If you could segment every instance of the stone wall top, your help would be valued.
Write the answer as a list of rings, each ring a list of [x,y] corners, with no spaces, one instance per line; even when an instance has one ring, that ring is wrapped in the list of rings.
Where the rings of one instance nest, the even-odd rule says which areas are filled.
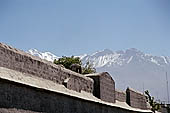
[[[80,74],[67,69],[46,60],[40,59],[39,57],[33,56],[25,52],[14,48],[5,44],[1,43],[0,44],[0,67],[4,67],[18,71],[23,73],[27,73],[41,78],[47,79],[59,84],[63,84],[66,79],[69,79],[68,84],[69,82],[69,89],[75,90],[79,92],[82,90],[92,93],[93,89],[93,80]],[[76,84],[72,84],[75,83],[70,81],[72,81],[76,81]]]
[[[109,102],[115,103],[115,83],[111,76],[108,72],[104,72],[100,73],[97,73],[85,75],[93,79],[94,81],[94,90],[93,94],[97,97],[104,101]]]
[[[85,75],[82,75],[73,71],[69,70],[65,68],[62,67],[64,66],[58,65],[57,65],[51,62],[44,59],[42,59],[36,56],[34,56],[21,50],[14,48],[13,47],[3,43],[0,43],[0,47],[6,49],[7,49],[21,55],[26,56],[34,60],[36,60],[47,64],[52,66],[56,68],[61,68],[65,71],[71,73],[72,73],[76,76],[81,77],[85,79],[93,81],[92,80],[92,79],[89,78],[84,76]]]
[[[121,93],[126,94],[126,92],[118,89],[115,89],[115,91]]]
[[[115,96],[116,100],[120,101],[121,102],[126,102],[126,92],[122,91],[116,89],[115,92]]]
[[[128,86],[127,90],[129,90],[138,94],[143,96],[144,94],[143,93],[136,90],[132,88],[129,88]]]
[[[57,94],[61,94],[70,97],[68,98],[78,99],[79,101],[83,100],[89,102],[100,104],[104,106],[108,106],[123,109],[121,110],[126,110],[135,112],[151,113],[151,111],[149,110],[142,110],[137,108],[133,108],[129,106],[124,102],[109,103],[101,100],[97,98],[91,94],[83,91],[80,93],[79,93],[75,91],[69,90],[62,85],[57,84],[53,82],[52,81],[37,77],[38,76],[33,76],[26,73],[23,73],[13,70],[2,67],[0,67],[0,80],[1,82],[6,81],[6,82],[8,81],[10,88],[3,87],[5,86],[1,85],[0,86],[1,86],[0,90],[3,92],[2,96],[4,96],[6,98],[8,97],[3,95],[4,93],[10,95],[11,98],[11,96],[10,94],[5,92],[7,88],[11,93],[14,89],[18,94],[22,94],[20,93],[24,92],[29,95],[29,89],[27,92],[26,88],[37,89],[33,91],[35,93],[41,90],[44,92],[48,92],[49,96],[50,95],[53,93]],[[12,90],[10,90],[11,86],[10,85],[11,84],[18,86],[21,90],[19,91],[17,91],[19,89],[17,88],[12,88]],[[4,99],[3,102],[1,101],[2,105],[3,103],[4,102],[9,100],[5,99]],[[30,95],[31,99],[36,98],[31,96]],[[13,95],[12,96],[16,97],[19,95]],[[19,101],[15,101],[17,102],[22,101],[20,98]],[[53,97],[56,95],[52,95]],[[49,102],[50,100],[51,99],[52,100],[50,97]],[[2,90],[6,89],[5,90],[5,91]],[[24,88],[25,91],[23,91]],[[24,97],[27,98],[27,96]],[[42,99],[38,100],[41,101],[41,100]],[[9,104],[8,104],[9,106],[11,105]],[[9,101],[12,102],[14,101]],[[38,106],[37,103],[36,105]],[[33,101],[35,101],[34,99]],[[10,84],[9,83],[10,81]],[[38,89],[40,90],[37,90]],[[50,92],[52,93],[49,93]]]
[[[102,76],[110,79],[114,81],[112,82],[116,82],[114,80],[108,72],[103,72],[99,73],[95,73],[89,74],[84,75],[88,77],[94,77],[92,76],[97,77],[101,77]]]
[[[145,95],[141,93],[130,88],[127,88],[126,93],[126,97],[127,95],[126,100],[127,104],[128,104],[133,107],[136,108],[145,109],[149,109],[147,107],[147,103]]]

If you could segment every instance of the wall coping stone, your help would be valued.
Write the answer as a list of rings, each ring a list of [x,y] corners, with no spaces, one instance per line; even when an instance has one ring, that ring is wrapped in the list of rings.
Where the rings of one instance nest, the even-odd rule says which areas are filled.
[[[115,101],[117,102],[115,103],[111,103],[105,102],[97,98],[90,93],[83,91],[80,92],[82,93],[75,92],[77,91],[70,90],[64,87],[63,85],[57,84],[49,80],[41,78],[31,75],[27,76],[27,73],[22,73],[17,71],[2,67],[0,67],[0,79],[4,79],[12,82],[17,83],[23,84],[27,86],[38,88],[50,91],[57,93],[63,94],[66,95],[73,97],[74,97],[85,100],[102,104],[119,108],[125,109],[127,110],[140,112],[147,113],[152,113],[151,110],[144,110],[136,108],[133,108],[128,105],[124,102]]]
[[[143,93],[136,90],[132,88],[129,88],[129,87],[125,90],[128,91],[126,90],[132,91],[141,95],[145,95]]]
[[[116,92],[122,93],[126,94],[126,92],[118,89],[115,89]]]

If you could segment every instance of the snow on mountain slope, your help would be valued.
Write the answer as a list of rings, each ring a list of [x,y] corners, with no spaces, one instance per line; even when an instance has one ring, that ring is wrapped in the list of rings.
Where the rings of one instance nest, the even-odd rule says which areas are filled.
[[[96,52],[91,55],[84,54],[79,56],[83,63],[87,63],[85,62],[89,61],[93,64],[95,68],[100,68],[106,66],[108,67],[113,65],[116,66],[121,66],[126,65],[130,63],[135,61],[138,62],[143,62],[153,63],[157,65],[162,66],[170,65],[170,57],[162,56],[153,56],[148,54],[144,54],[144,53],[134,48],[130,48],[132,49],[128,49],[125,51],[120,51],[114,52],[110,50],[106,49],[105,50]],[[35,49],[31,49],[27,51],[27,52],[35,56],[37,56],[43,59],[45,59],[49,61],[53,61],[54,59],[58,59],[59,57],[49,52],[39,52],[39,51]]]
[[[147,54],[144,53],[134,48],[133,48],[122,51],[118,51],[114,52],[110,50],[106,49],[101,51],[96,52],[90,55],[85,54],[79,56],[83,63],[84,64],[89,61],[90,61],[97,70],[99,72],[106,71],[110,73],[115,80],[116,82],[116,87],[123,90],[127,88],[128,86],[138,90],[141,91],[148,89],[155,98],[158,99],[158,98],[165,101],[167,100],[166,89],[166,80],[165,73],[167,72],[169,73],[168,78],[169,82],[170,80],[170,57],[164,56],[155,56]],[[49,52],[42,53],[34,49],[27,51],[31,54],[47,60],[51,61],[60,58],[56,56]]]
[[[42,59],[43,59],[53,62],[54,60],[60,58],[55,55],[49,52],[44,52],[44,53],[37,51],[39,50],[34,49],[30,49],[29,51],[28,49],[28,53],[30,53],[32,55],[40,57]]]
[[[121,66],[126,65],[132,62],[141,62],[145,61],[143,62],[153,63],[157,65],[162,66],[170,65],[170,62],[168,57],[162,56],[161,57],[149,55],[137,50],[137,49],[132,48],[130,49],[125,50],[127,51],[123,51],[113,52],[109,50],[105,50],[98,52],[95,53],[91,55],[87,55],[82,58],[83,63],[84,62],[91,61],[89,62],[93,63],[94,67],[99,68],[105,66],[109,66],[107,67],[114,65]]]

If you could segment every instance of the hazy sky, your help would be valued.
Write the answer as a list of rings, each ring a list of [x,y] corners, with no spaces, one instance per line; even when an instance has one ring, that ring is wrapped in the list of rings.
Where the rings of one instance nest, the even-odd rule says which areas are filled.
[[[18,48],[24,50],[35,48],[41,51],[49,51],[55,54],[60,56],[65,55],[78,55],[84,53],[90,53],[94,52],[98,50],[102,50],[106,48],[114,51],[119,50],[130,48],[136,48],[142,51],[156,55],[166,55],[170,56],[170,0],[0,0],[0,41],[13,46],[13,47]]]

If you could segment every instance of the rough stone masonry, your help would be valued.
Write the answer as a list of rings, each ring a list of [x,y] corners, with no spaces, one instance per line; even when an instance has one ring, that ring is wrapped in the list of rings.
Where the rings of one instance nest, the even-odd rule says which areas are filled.
[[[20,113],[21,111],[25,113],[43,112],[44,113],[151,113],[151,111],[149,110],[144,110],[133,108],[129,106],[124,102],[109,103],[101,100],[97,98],[90,93],[88,93],[83,91],[80,93],[66,88],[62,85],[57,84],[49,80],[30,75],[13,70],[2,67],[0,67],[0,111],[7,111],[7,113],[12,113],[11,110],[15,112],[16,113]]]
[[[125,99],[120,97],[116,98],[115,86],[115,82],[107,72],[101,73],[91,77],[91,78],[87,77],[54,64],[53,63],[28,54],[24,52],[4,44],[0,43],[0,75],[1,73],[0,80],[0,107],[4,110],[11,108],[16,111],[15,108],[23,110],[29,110],[37,112],[58,113],[119,113],[137,113],[143,112],[150,113],[150,110],[140,110],[145,109],[145,105],[146,105],[145,101],[138,101],[137,96],[134,100],[132,95],[137,95],[137,93],[132,94],[132,92],[127,92],[126,96],[130,94],[130,100],[132,100],[130,104],[127,102],[130,106],[126,105]],[[50,88],[55,86],[55,84],[59,84],[63,89],[66,88],[60,95],[56,89],[60,87],[54,87],[55,91],[51,91]],[[30,77],[30,79],[36,77],[39,79],[35,81],[34,80],[29,82],[27,81],[23,82],[22,80],[26,77]],[[82,96],[84,99],[80,99],[78,95],[83,95],[82,91],[90,94],[89,98]],[[117,106],[116,100],[123,100]],[[34,85],[41,81],[42,83],[40,86]],[[6,68],[10,69],[4,75],[3,70],[5,73]],[[56,83],[49,86],[47,84],[52,84],[51,82]],[[46,80],[49,80],[49,82],[43,82]],[[72,95],[67,92],[73,93]],[[13,69],[15,71],[9,71]],[[19,72],[21,76],[19,78]],[[42,84],[45,84],[42,88]],[[134,109],[136,108],[142,108],[140,109]],[[89,101],[90,97],[92,99]],[[6,76],[6,78],[2,78]],[[43,88],[45,85],[45,89]],[[74,93],[74,91],[78,93]],[[67,95],[64,94],[67,93]]]
[[[147,109],[147,101],[145,96],[141,93],[134,90],[130,88],[127,88],[126,93],[126,100],[127,104],[128,104],[133,107],[135,108],[146,109]]]
[[[17,49],[11,47],[7,45],[0,43],[0,66],[15,70],[20,72],[25,73],[31,74],[42,78],[54,81],[54,82],[59,84],[63,84],[69,89],[81,92],[81,90],[92,93],[93,89],[93,80],[82,75],[69,70],[62,67],[58,65],[56,65],[51,62],[46,61],[34,56],[28,54],[24,52]]]
[[[94,88],[93,95],[99,98],[104,101],[109,102],[115,103],[115,82],[109,74],[110,73],[104,72],[101,73],[89,74],[85,76],[92,78],[94,81]]]

